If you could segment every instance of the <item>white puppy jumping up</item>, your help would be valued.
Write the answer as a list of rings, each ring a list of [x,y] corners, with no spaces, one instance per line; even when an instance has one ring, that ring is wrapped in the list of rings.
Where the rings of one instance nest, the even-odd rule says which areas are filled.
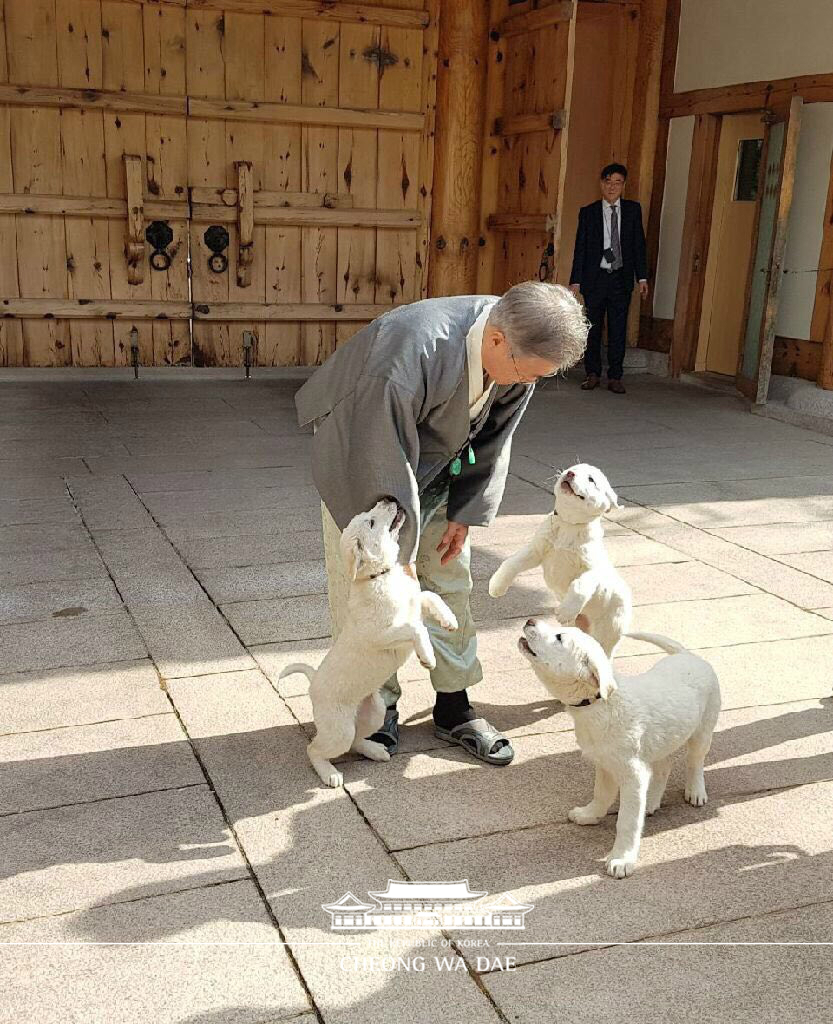
[[[687,761],[685,800],[697,807],[707,803],[703,769],[721,704],[718,680],[710,664],[665,637],[637,632],[628,635],[654,644],[670,654],[640,676],[614,676],[611,663],[597,642],[578,628],[550,626],[540,620],[529,619],[518,644],[540,680],[555,697],[562,701],[573,718],[576,738],[584,757],[596,765],[594,796],[589,804],[573,808],[567,817],[578,825],[595,825],[605,817],[619,793],[619,805],[615,843],[607,859],[607,873],[619,879],[630,875],[636,865],[645,815],[651,815],[660,807],[671,766],[671,755],[685,744]]]
[[[398,536],[406,514],[393,499],[382,499],[372,509],[353,518],[341,535],[341,550],[350,583],[344,626],[317,670],[303,663],[289,664],[279,678],[298,672],[307,675],[317,734],[307,747],[309,759],[322,781],[333,788],[343,785],[343,777],[329,761],[352,749],[373,760],[386,761],[390,756],[384,745],[366,739],[382,726],[386,710],[378,689],[414,652],[425,667],[435,668],[435,657],[422,615],[432,616],[444,629],[457,630],[456,616],[436,593],[421,591],[419,583],[398,564]]]
[[[561,603],[555,613],[558,621],[567,624],[578,623],[598,641],[609,657],[630,626],[632,601],[629,587],[614,568],[605,549],[602,516],[613,508],[622,508],[608,480],[600,470],[587,464],[577,464],[562,472],[554,485],[555,509],[539,527],[530,543],[504,561],[491,578],[488,591],[492,597],[501,598],[520,574],[542,564],[545,583]]]

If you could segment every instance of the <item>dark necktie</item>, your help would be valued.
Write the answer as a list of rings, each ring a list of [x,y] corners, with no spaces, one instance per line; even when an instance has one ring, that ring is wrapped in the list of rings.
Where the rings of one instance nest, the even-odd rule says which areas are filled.
[[[611,210],[611,247],[614,257],[612,265],[612,269],[617,270],[623,268],[623,263],[619,230],[617,206],[614,205]]]

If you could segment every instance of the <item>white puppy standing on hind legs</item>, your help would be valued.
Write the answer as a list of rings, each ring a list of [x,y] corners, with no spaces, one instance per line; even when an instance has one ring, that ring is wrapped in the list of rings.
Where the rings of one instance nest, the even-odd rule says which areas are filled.
[[[437,594],[423,590],[398,562],[399,551],[398,536],[406,514],[394,499],[383,499],[367,512],[354,516],[341,535],[341,550],[350,584],[343,628],[317,670],[300,662],[286,666],[279,678],[298,672],[307,675],[317,735],[306,748],[313,767],[326,786],[343,786],[343,776],[329,761],[352,749],[375,761],[388,761],[390,756],[384,745],[366,739],[382,727],[386,711],[378,688],[415,652],[422,665],[432,670],[436,663],[430,638],[423,622],[423,614],[432,617],[445,629],[456,630],[458,625],[454,614]]]
[[[573,808],[567,817],[578,825],[596,825],[605,817],[619,794],[619,805],[615,843],[606,861],[608,874],[621,879],[631,874],[636,864],[645,817],[660,808],[671,766],[671,756],[685,744],[687,763],[684,799],[698,808],[707,802],[703,768],[722,701],[715,671],[707,662],[665,637],[634,632],[628,636],[654,644],[670,654],[640,676],[614,676],[610,661],[598,643],[580,629],[548,625],[541,620],[529,619],[517,644],[546,688],[566,706],[573,719],[576,737],[583,756],[596,766],[593,800],[586,805]]]
[[[519,574],[542,565],[546,584],[561,603],[555,614],[558,621],[567,624],[577,623],[599,642],[609,657],[630,626],[632,603],[630,589],[613,566],[605,548],[602,516],[614,508],[622,508],[606,476],[597,468],[586,464],[577,464],[562,471],[554,486],[555,508],[539,527],[530,543],[504,561],[491,578],[488,591],[493,598],[502,598]]]

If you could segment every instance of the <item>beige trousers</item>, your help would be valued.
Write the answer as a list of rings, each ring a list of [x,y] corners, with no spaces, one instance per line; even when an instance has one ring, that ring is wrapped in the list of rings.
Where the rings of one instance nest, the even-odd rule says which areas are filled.
[[[470,608],[472,581],[470,571],[471,552],[468,537],[459,556],[442,566],[440,555],[436,549],[447,527],[447,503],[443,501],[437,507],[425,509],[416,561],[417,574],[422,589],[434,591],[446,602],[457,618],[459,628],[451,634],[429,619],[426,623],[436,658],[436,667],[430,674],[432,685],[438,692],[458,692],[482,680],[482,669],[477,656],[477,639]],[[323,532],[333,639],[337,636],[343,624],[349,586],[340,554],[340,531],[322,502]],[[402,693],[397,678],[395,674],[382,685],[381,694],[387,707],[393,705]]]

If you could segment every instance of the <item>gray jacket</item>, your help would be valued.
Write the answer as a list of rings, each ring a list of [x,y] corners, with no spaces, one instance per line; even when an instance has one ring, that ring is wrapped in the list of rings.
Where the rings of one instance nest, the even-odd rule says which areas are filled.
[[[295,395],[300,425],[318,422],[313,441],[313,477],[319,493],[339,528],[343,529],[354,515],[371,507],[381,496],[393,496],[404,506],[408,517],[400,535],[401,560],[414,561],[419,538],[419,494],[460,453],[463,470],[450,480],[448,519],[468,525],[488,525],[494,520],[503,495],[510,456],[511,438],[535,387],[527,383],[495,387],[475,424],[469,418],[466,335],[492,296],[461,296],[425,300],[392,309],[358,332],[319,368]],[[470,465],[467,456],[470,439],[476,462]]]

